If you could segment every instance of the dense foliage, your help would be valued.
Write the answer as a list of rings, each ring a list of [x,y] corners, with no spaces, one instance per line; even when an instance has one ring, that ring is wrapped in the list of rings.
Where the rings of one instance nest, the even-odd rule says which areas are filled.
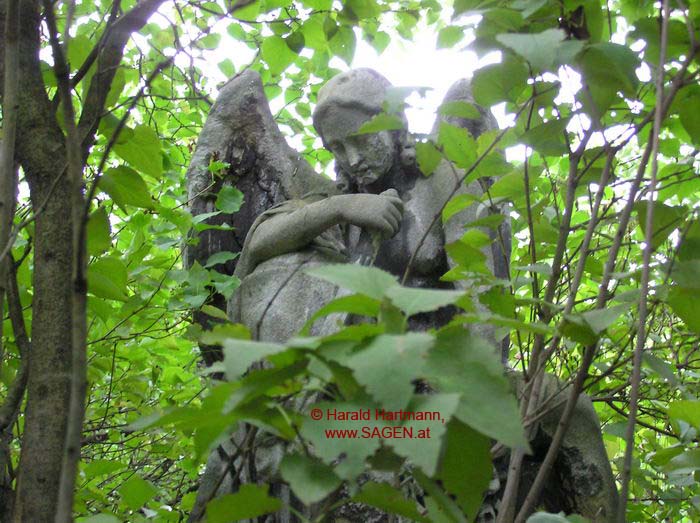
[[[602,422],[606,447],[627,504],[627,521],[697,521],[700,517],[699,315],[700,235],[699,201],[700,91],[698,84],[700,2],[611,0],[455,0],[453,12],[437,1],[307,0],[125,2],[22,2],[20,29],[40,32],[39,66],[51,118],[66,134],[67,145],[76,127],[84,147],[82,174],[87,200],[87,388],[74,514],[83,522],[182,521],[193,507],[198,479],[209,449],[241,420],[297,443],[283,463],[282,475],[305,504],[318,502],[363,470],[369,456],[375,468],[391,468],[407,458],[417,482],[429,494],[426,514],[389,484],[370,483],[348,494],[356,500],[421,521],[462,521],[473,518],[491,474],[489,437],[514,448],[526,447],[516,405],[496,356],[464,330],[472,322],[489,322],[511,337],[510,364],[536,383],[543,368],[591,396]],[[357,293],[329,309],[377,318],[375,323],[345,328],[332,338],[302,340],[288,346],[252,343],[244,328],[226,323],[207,333],[191,320],[193,309],[224,321],[225,313],[207,302],[212,291],[229,297],[239,282],[217,270],[237,254],[221,252],[202,265],[183,267],[181,249],[191,230],[206,230],[208,216],[189,214],[184,174],[217,87],[209,74],[214,63],[227,78],[246,67],[260,72],[268,98],[285,100],[275,118],[314,167],[321,171],[332,159],[321,147],[309,119],[318,88],[338,70],[328,64],[334,56],[351,66],[357,39],[364,39],[380,53],[392,38],[411,39],[420,22],[436,33],[440,47],[460,46],[473,33],[471,47],[481,55],[499,49],[503,60],[476,71],[472,82],[475,102],[485,107],[504,104],[513,126],[474,138],[462,128],[443,126],[437,136],[416,136],[419,166],[427,177],[444,158],[466,173],[466,182],[486,175],[496,179],[482,203],[509,203],[514,237],[509,280],[496,280],[487,272],[480,249],[489,237],[476,229],[448,249],[458,266],[445,277],[489,286],[482,294],[409,290],[378,269],[319,271],[319,275]],[[45,259],[35,256],[39,214],[53,211],[43,200],[62,197],[61,206],[77,205],[62,193],[42,193],[26,182],[35,167],[20,150],[19,196],[11,227],[0,234],[7,278],[0,379],[5,400],[0,416],[2,432],[2,487],[14,490],[26,433],[23,400],[28,358],[43,358],[33,306],[53,298],[33,280]],[[379,440],[326,440],[302,413],[280,407],[279,398],[323,387],[347,406],[379,405],[392,410],[423,402],[451,417],[432,428],[445,439],[397,440],[378,454]],[[210,502],[208,522],[225,521],[266,513],[278,507],[261,486]],[[435,333],[406,332],[406,317],[447,304],[463,308],[453,325]],[[146,5],[146,15],[123,24],[131,34],[108,82],[104,84],[105,47],[119,22]],[[199,342],[223,344],[226,359],[220,366],[205,370],[199,355]],[[226,186],[215,199],[218,212],[233,213],[242,205],[240,191]],[[241,376],[253,359],[251,349],[265,355],[276,367]],[[413,396],[416,377],[439,383],[440,395]],[[438,218],[446,221],[474,200],[453,199]],[[250,64],[227,52],[235,43],[256,51]],[[18,136],[26,138],[33,123],[24,108],[17,116]],[[8,44],[3,65],[5,103],[13,70]],[[476,109],[468,104],[452,104],[442,112],[470,117]],[[13,108],[3,104],[3,137],[7,137]],[[502,150],[520,144],[519,157],[506,163]],[[211,162],[211,179],[226,174],[226,163]],[[0,16],[9,20],[13,0],[1,0]],[[375,131],[397,122],[389,115],[375,121]],[[69,74],[62,72],[56,49],[64,49]],[[61,80],[68,78],[72,104],[66,104]],[[460,459],[467,448],[472,462],[468,471]],[[228,382],[212,380],[212,371],[225,372]],[[480,226],[497,228],[499,219],[486,219]],[[350,458],[332,468],[341,450]],[[42,23],[25,14],[42,12]],[[92,104],[101,88],[103,104]],[[534,413],[525,409],[525,427]]]

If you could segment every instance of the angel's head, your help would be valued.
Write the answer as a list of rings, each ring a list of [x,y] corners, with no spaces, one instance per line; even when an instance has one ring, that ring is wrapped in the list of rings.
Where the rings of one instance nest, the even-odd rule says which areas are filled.
[[[355,134],[361,125],[380,113],[388,90],[392,86],[387,79],[372,69],[363,68],[341,73],[333,78],[319,90],[317,105],[313,115],[314,126],[321,137],[326,148],[334,154],[340,182],[354,182],[353,185],[364,186],[370,185],[386,174],[396,165],[400,165],[402,154],[408,142],[405,130],[397,131],[383,131],[367,134]]]

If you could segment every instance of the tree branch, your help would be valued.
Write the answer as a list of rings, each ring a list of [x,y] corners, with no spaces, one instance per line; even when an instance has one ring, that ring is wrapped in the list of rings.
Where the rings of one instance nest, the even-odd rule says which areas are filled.
[[[106,29],[103,46],[99,50],[97,60],[97,69],[91,80],[78,124],[78,132],[82,142],[83,162],[87,158],[90,147],[93,146],[95,134],[104,111],[104,106],[115,75],[122,60],[125,46],[133,32],[140,30],[146,23],[150,17],[160,6],[164,0],[144,0],[130,11],[121,17],[110,27]]]
[[[629,407],[628,421],[625,438],[626,442],[622,471],[620,500],[617,513],[617,523],[626,523],[626,506],[628,498],[634,448],[636,419],[639,397],[639,388],[641,380],[642,359],[646,337],[647,303],[649,288],[650,264],[652,251],[653,221],[653,216],[656,182],[658,170],[659,137],[663,118],[662,105],[657,103],[655,109],[654,125],[652,131],[651,172],[651,179],[649,184],[645,234],[645,242],[640,286],[641,290],[638,309],[638,329],[634,354]],[[668,28],[670,12],[669,0],[662,0],[661,42],[656,82],[656,100],[664,100],[664,66],[666,58],[668,39]]]
[[[9,315],[13,330],[16,344],[20,355],[20,368],[7,394],[5,401],[0,408],[0,431],[5,430],[13,423],[25,392],[27,380],[27,366],[26,361],[31,349],[31,345],[26,329],[20,297],[17,279],[16,267],[12,258],[8,256],[8,289],[7,296]]]
[[[83,165],[80,149],[80,141],[76,125],[68,63],[66,62],[67,50],[62,47],[58,38],[58,31],[51,0],[44,0],[44,10],[46,23],[49,31],[49,38],[53,53],[54,69],[63,110],[63,118],[66,131],[65,141],[67,154],[67,170],[70,194],[72,237],[72,303],[70,387],[70,399],[68,407],[68,422],[65,435],[63,459],[60,478],[56,522],[70,523],[73,519],[72,515],[76,475],[80,457],[82,426],[84,415],[85,392],[87,387],[86,342],[86,255],[80,232],[82,228],[83,214],[83,188],[82,171]]]
[[[588,370],[593,361],[598,344],[591,344],[585,348],[583,358],[570,392],[568,400],[558,426],[544,460],[522,507],[514,523],[522,523],[536,504],[545,482],[552,468],[564,436],[569,427],[578,397],[583,389],[584,382],[588,375]],[[595,309],[602,309],[609,299],[608,285],[614,271],[618,253],[631,216],[634,203],[650,158],[653,143],[650,139],[638,166],[637,174],[628,192],[628,201],[619,218],[619,225],[605,265],[603,276],[596,302]],[[660,114],[665,115],[670,107],[674,97],[682,85],[689,66],[698,50],[698,46],[693,46],[683,65],[672,81],[668,94],[664,99],[656,99]]]
[[[8,245],[11,235],[12,224],[16,206],[17,178],[17,171],[15,159],[15,148],[18,108],[18,78],[16,74],[6,74],[3,79],[3,136],[0,142],[0,246]],[[19,0],[8,0],[6,4],[4,40],[4,66],[15,72],[19,66]],[[4,302],[7,280],[7,260],[0,257],[0,306]],[[0,325],[0,366],[3,362],[4,350],[2,343],[2,325]]]

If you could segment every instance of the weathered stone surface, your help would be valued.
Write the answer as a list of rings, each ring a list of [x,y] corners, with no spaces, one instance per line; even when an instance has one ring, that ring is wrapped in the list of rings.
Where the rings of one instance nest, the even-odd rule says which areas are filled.
[[[288,254],[268,260],[257,266],[254,272],[243,279],[241,285],[229,303],[228,314],[232,320],[247,325],[255,339],[277,342],[284,342],[296,335],[316,311],[333,299],[341,295],[342,291],[334,285],[306,274],[305,270],[339,261],[337,259],[309,249],[301,252]],[[345,319],[343,315],[333,314],[317,320],[309,334],[313,335],[327,335],[339,329]]]
[[[335,192],[333,181],[315,172],[287,143],[270,111],[258,73],[248,70],[232,78],[221,90],[201,133],[187,173],[189,209],[193,216],[216,211],[215,203],[218,192],[225,186],[234,186],[244,194],[244,202],[239,212],[232,214],[223,213],[208,219],[206,223],[216,225],[227,224],[233,227],[233,231],[210,229],[196,233],[197,242],[186,246],[184,252],[185,266],[190,267],[195,261],[203,265],[212,254],[223,251],[240,252],[251,225],[259,215],[274,205],[287,200],[300,197],[309,192]],[[219,176],[215,176],[207,169],[214,160],[230,163],[229,167]],[[215,348],[203,348],[203,354],[208,364],[221,357]],[[232,275],[238,260],[231,260],[219,271]],[[206,327],[212,318],[196,312],[194,320]],[[220,296],[215,296],[213,304],[225,310],[226,305]]]
[[[230,319],[246,324],[258,340],[284,342],[297,332],[316,311],[339,294],[337,287],[307,276],[303,269],[341,259],[376,266],[401,277],[412,259],[407,285],[422,287],[464,287],[464,283],[445,283],[439,278],[453,266],[444,246],[461,238],[469,224],[488,214],[504,211],[488,204],[472,204],[445,224],[436,217],[453,194],[482,195],[488,183],[460,184],[462,172],[443,162],[431,177],[424,177],[417,168],[412,144],[404,130],[356,135],[359,126],[380,112],[389,82],[373,70],[361,69],[338,75],[320,90],[313,121],[327,148],[334,154],[342,194],[333,194],[328,180],[319,183],[317,175],[289,149],[271,117],[257,78],[246,73],[227,85],[213,110],[189,172],[191,198],[206,191],[210,178],[205,168],[215,151],[221,151],[232,166],[223,183],[233,183],[246,194],[246,208],[232,218],[236,230],[233,248],[229,239],[212,235],[193,252],[195,260],[218,249],[243,251],[236,270],[243,282],[229,304]],[[542,502],[548,509],[580,512],[603,523],[613,511],[616,493],[595,413],[586,397],[582,397]],[[217,479],[243,467],[237,481],[269,480],[280,498],[295,502],[277,477],[277,464],[285,450],[281,443],[260,435],[254,460],[258,478],[247,478],[246,466],[238,457],[231,467],[229,463],[236,446],[229,442],[210,457],[195,512],[216,492],[229,492],[238,486]],[[532,481],[562,413],[560,405],[544,416],[533,436],[534,455],[526,461],[522,484],[523,490]],[[500,231],[508,240],[483,250],[487,265],[498,277],[507,277],[511,233],[506,226]],[[497,513],[504,477],[503,459],[496,463],[493,487],[480,517],[483,522]],[[386,521],[387,517],[358,505],[349,505],[337,513],[337,521]],[[443,326],[453,313],[447,308],[412,319],[412,330]],[[449,119],[449,123],[466,127],[476,136],[493,126],[492,117],[482,110],[482,119]],[[329,317],[316,323],[313,334],[327,334],[338,328],[343,318]],[[460,82],[448,93],[448,100],[472,101],[468,83]],[[474,330],[496,343],[492,328],[478,325]],[[284,510],[265,521],[288,522],[292,515]],[[548,379],[543,399],[558,388],[557,382]],[[239,445],[247,435],[244,428],[233,437]],[[326,196],[308,197],[309,192],[324,192]]]
[[[187,173],[188,191],[192,214],[215,211],[214,202],[221,185],[233,185],[245,194],[245,201],[239,212],[233,215],[218,215],[218,219],[234,226],[233,234],[229,231],[205,231],[195,249],[188,250],[188,260],[206,261],[200,254],[205,251],[207,255],[224,250],[240,251],[250,226],[259,215],[273,205],[315,191],[335,192],[335,187],[331,180],[318,174],[287,143],[270,112],[259,75],[255,71],[247,70],[230,80],[221,90],[201,133]],[[212,160],[226,161],[231,165],[220,180],[214,178],[207,168]]]

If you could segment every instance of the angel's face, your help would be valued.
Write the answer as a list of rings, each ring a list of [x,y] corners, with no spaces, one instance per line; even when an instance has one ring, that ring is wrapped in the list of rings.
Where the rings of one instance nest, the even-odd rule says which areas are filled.
[[[395,141],[393,136],[388,130],[369,134],[355,134],[360,125],[370,119],[370,115],[359,113],[358,111],[339,108],[329,112],[323,131],[323,137],[327,148],[333,153],[337,166],[346,173],[356,179],[359,186],[366,186],[375,182],[391,169],[395,159]]]

